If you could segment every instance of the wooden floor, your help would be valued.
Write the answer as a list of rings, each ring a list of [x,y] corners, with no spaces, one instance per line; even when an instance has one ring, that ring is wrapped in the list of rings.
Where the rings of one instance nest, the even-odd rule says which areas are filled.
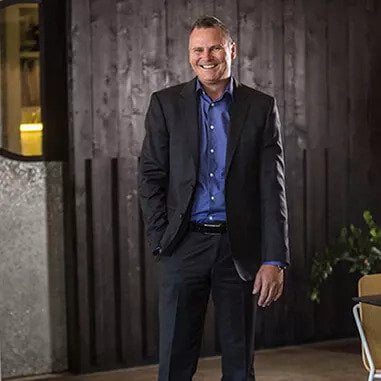
[[[256,367],[257,381],[367,381],[367,374],[362,365],[359,340],[349,339],[322,343],[268,350],[258,351],[256,355]],[[67,375],[48,376],[43,378],[39,377],[38,380],[51,381],[156,381],[157,366],[144,367],[111,372],[77,376]],[[220,371],[220,358],[208,358],[200,361],[198,371],[193,381],[219,381],[221,376]],[[37,379],[35,378],[23,379],[23,381]]]

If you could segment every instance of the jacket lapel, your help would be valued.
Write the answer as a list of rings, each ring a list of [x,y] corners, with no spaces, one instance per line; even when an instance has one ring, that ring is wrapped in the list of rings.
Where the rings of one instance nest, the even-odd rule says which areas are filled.
[[[236,81],[234,81],[234,85],[233,102],[231,108],[230,116],[231,118],[229,135],[227,144],[226,161],[226,177],[227,177],[231,164],[234,153],[238,143],[241,131],[247,117],[248,110],[249,108],[249,104],[246,100],[248,93],[245,87]]]
[[[196,78],[185,84],[180,94],[181,110],[183,110],[183,123],[185,140],[186,144],[184,148],[189,152],[194,168],[196,175],[198,170],[199,158],[199,124],[198,107],[196,89]]]

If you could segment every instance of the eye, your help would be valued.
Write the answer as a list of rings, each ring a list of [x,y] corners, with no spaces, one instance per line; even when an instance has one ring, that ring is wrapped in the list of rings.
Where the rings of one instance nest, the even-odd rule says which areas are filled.
[[[194,51],[192,52],[199,53],[197,54],[202,53],[203,49],[201,48],[196,48],[192,50]]]
[[[215,52],[218,52],[222,50],[222,47],[220,46],[215,46],[211,49]]]

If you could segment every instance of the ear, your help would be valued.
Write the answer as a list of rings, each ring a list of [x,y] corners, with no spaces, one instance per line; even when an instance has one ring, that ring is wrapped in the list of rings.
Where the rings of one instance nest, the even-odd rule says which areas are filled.
[[[231,45],[231,59],[234,60],[236,58],[237,54],[237,46],[235,42],[232,42]]]

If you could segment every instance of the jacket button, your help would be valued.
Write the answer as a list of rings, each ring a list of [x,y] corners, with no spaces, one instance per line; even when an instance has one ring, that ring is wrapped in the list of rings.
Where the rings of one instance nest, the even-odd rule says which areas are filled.
[[[182,213],[180,213],[180,218],[183,219],[184,218],[184,214]]]

